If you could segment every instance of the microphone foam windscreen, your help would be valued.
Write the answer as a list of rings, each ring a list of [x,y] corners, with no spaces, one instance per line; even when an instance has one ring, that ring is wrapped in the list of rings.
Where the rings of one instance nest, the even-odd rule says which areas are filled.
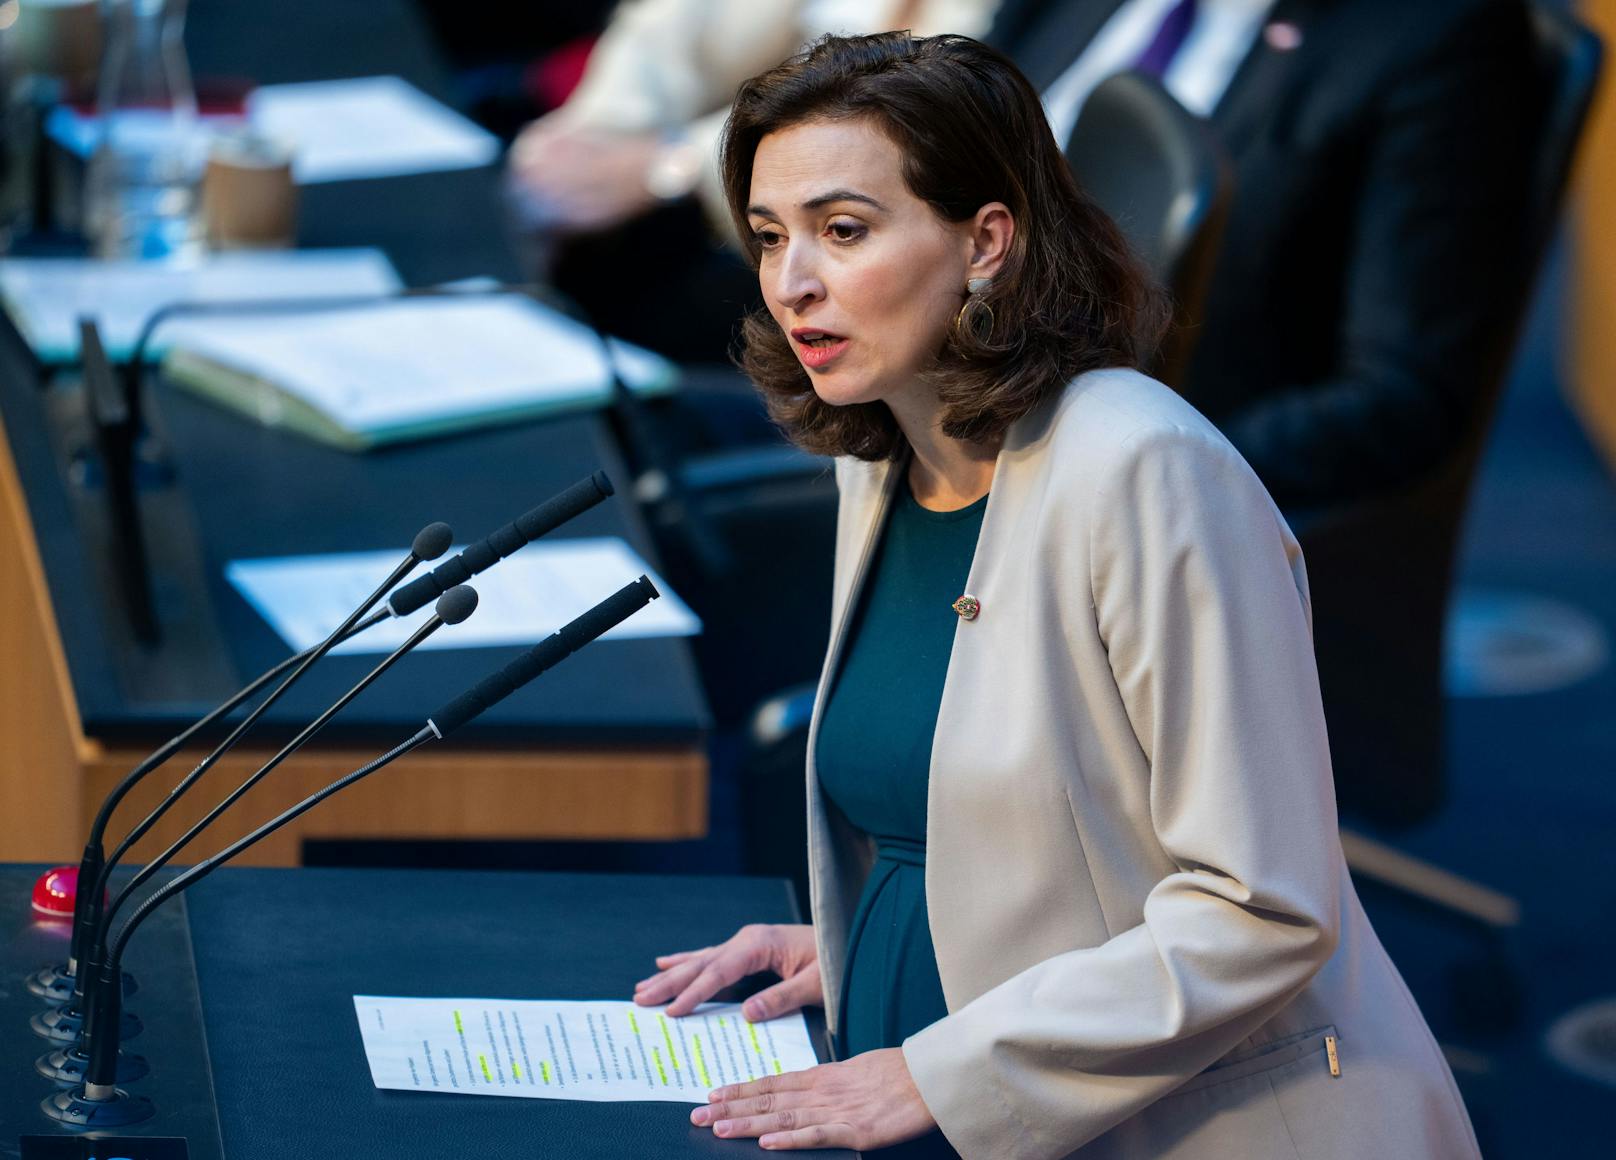
[[[395,616],[406,616],[422,607],[439,594],[485,570],[522,547],[599,503],[614,491],[604,472],[598,471],[481,540],[469,546],[451,560],[395,590],[387,600]],[[445,526],[445,542],[439,553],[447,548],[449,534]],[[432,529],[426,529],[417,538],[418,542]]]
[[[459,624],[468,618],[475,610],[478,604],[478,593],[468,585],[461,584],[451,588],[438,599],[435,608],[436,615],[447,625]]]
[[[445,522],[433,522],[422,529],[417,534],[412,544],[412,553],[420,560],[430,560],[442,555],[449,548],[453,541],[453,531]]]

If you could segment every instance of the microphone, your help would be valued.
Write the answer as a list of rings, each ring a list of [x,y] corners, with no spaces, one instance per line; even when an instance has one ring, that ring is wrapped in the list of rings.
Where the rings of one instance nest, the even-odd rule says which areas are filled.
[[[159,905],[328,798],[435,738],[440,740],[618,624],[660,595],[647,577],[639,577],[434,713],[423,728],[393,749],[304,799],[211,857],[176,876],[143,901],[127,919],[99,962],[83,964],[86,972],[94,971],[97,980],[84,1031],[83,1048],[89,1062],[83,1083],[45,1098],[41,1109],[54,1120],[77,1127],[108,1128],[140,1123],[156,1113],[153,1103],[116,1086],[122,1013],[121,960],[132,933]]]
[[[604,470],[596,473],[580,481],[459,553],[456,557],[393,591],[387,602],[394,616],[401,617],[409,615],[440,594],[472,577],[599,503],[615,491]]]
[[[478,595],[467,585],[456,585],[439,598],[433,615],[406,640],[217,805],[164,851],[136,872],[106,909],[101,930],[103,935],[110,922],[130,895],[231,806],[319,732],[332,718],[406,654],[445,625],[456,625],[468,619],[478,606]]]
[[[617,625],[660,595],[648,577],[643,575],[575,619],[507,665],[443,706],[427,720],[428,729],[440,740],[504,699],[554,665]]]
[[[156,808],[130,831],[107,859],[94,893],[98,895],[105,890],[110,871],[128,850],[165,814],[172,804],[236,744],[273,704],[319,660],[419,562],[427,557],[421,553],[428,550],[440,556],[453,540],[453,532],[445,523],[435,523],[422,529],[415,538],[411,550],[379,586],[258,705],[232,731],[195,769],[177,784]]]
[[[385,580],[325,641],[273,667],[198,722],[170,740],[136,766],[105,798],[92,824],[80,866],[75,903],[74,931],[67,969],[47,968],[32,978],[29,988],[51,1001],[68,989],[71,997],[83,998],[77,983],[69,990],[66,980],[77,976],[77,968],[101,923],[101,910],[111,869],[129,848],[157,822],[180,795],[213,765],[308,668],[334,646],[392,614],[387,610],[362,621],[362,617],[418,563],[440,557],[454,541],[449,525],[439,522],[424,527],[413,539],[410,552]],[[234,710],[288,668],[294,670],[250,715],[120,843],[109,859],[104,853],[104,837],[113,812],[134,786],[208,726]]]
[[[100,960],[104,952],[106,932],[122,906],[143,883],[173,860],[175,855],[328,723],[340,711],[403,656],[443,626],[462,623],[475,611],[478,601],[476,591],[461,584],[440,597],[434,615],[362,679],[158,856],[142,866],[106,908],[85,961],[92,964]],[[65,1006],[32,1017],[30,1023],[36,1033],[45,1038],[67,1043],[81,1039],[86,1015],[94,1001],[93,988],[101,985],[90,968],[79,972],[82,982],[72,1001]],[[36,1061],[36,1070],[47,1079],[69,1084],[81,1082],[88,1058],[80,1042],[47,1054]],[[117,1075],[120,1082],[127,1082],[149,1071],[141,1057],[122,1057]],[[139,1022],[126,1012],[122,1016],[122,1038],[129,1038],[139,1030]]]
[[[108,815],[132,786],[153,769],[161,765],[199,733],[232,712],[273,680],[309,656],[317,645],[281,660],[189,727],[166,742],[138,765],[108,796],[102,808]],[[28,990],[51,1005],[63,1005],[72,999],[77,963],[90,949],[82,941],[93,933],[94,925],[88,919],[87,885],[84,891],[76,892],[73,935],[69,957],[65,963],[42,968],[27,980]],[[92,884],[105,860],[101,832],[93,827],[79,866],[78,882]],[[391,610],[384,609],[370,615],[343,635],[344,641],[391,617]],[[125,976],[125,996],[135,994],[136,984],[132,976]]]

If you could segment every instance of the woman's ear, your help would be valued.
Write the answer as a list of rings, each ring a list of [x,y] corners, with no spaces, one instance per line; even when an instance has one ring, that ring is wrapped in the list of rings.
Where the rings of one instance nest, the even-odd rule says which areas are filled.
[[[1008,256],[1014,237],[1016,224],[1007,206],[1001,202],[991,202],[981,207],[968,224],[970,247],[968,265],[968,277],[975,278],[979,277],[990,278],[996,274]]]

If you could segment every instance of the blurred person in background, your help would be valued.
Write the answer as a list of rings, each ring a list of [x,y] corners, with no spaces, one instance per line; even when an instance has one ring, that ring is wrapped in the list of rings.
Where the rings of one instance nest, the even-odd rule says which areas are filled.
[[[738,320],[756,301],[756,280],[734,249],[715,239],[732,237],[718,176],[717,141],[734,92],[743,80],[781,61],[823,33],[910,29],[919,34],[952,32],[981,37],[1000,0],[625,0],[592,52],[583,79],[562,107],[533,123],[513,142],[509,162],[518,217],[534,243],[531,256],[538,272],[580,303],[607,330],[687,362],[725,362]]]
[[[1056,140],[1064,146],[1085,98],[1102,79],[1130,66],[1153,74],[1191,111],[1209,118],[1233,161],[1233,202],[1183,393],[1231,438],[1293,521],[1394,488],[1435,470],[1465,437],[1509,334],[1523,276],[1521,246],[1533,104],[1531,34],[1521,0],[1005,0],[988,40],[1011,56],[1041,91]]]
[[[1006,0],[988,38],[1016,61],[1040,91],[1057,140],[1064,145],[1088,92],[1109,74],[1131,67],[1153,74],[1188,110],[1208,118],[1232,165],[1232,197],[1190,360],[1175,386],[1238,447],[1278,503],[1309,554],[1315,643],[1341,804],[1360,816],[1401,825],[1430,816],[1444,799],[1442,640],[1452,562],[1472,464],[1502,380],[1530,274],[1527,203],[1545,94],[1526,2],[1517,0]]]

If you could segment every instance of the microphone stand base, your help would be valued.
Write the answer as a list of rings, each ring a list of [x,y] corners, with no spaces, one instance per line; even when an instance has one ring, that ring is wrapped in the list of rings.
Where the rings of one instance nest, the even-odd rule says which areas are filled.
[[[42,1101],[41,1108],[50,1119],[66,1125],[92,1129],[116,1128],[143,1122],[155,1115],[155,1107],[149,1098],[131,1095],[122,1089],[115,1089],[112,1098],[101,1100],[91,1100],[85,1097],[85,1089],[82,1085],[67,1091],[58,1092]]]
[[[77,1087],[85,1082],[89,1059],[76,1045],[72,1048],[60,1049],[37,1058],[34,1068],[38,1074],[64,1088]],[[129,1083],[142,1079],[150,1073],[150,1065],[143,1056],[120,1051],[117,1058],[114,1082],[118,1084]]]
[[[72,998],[76,983],[75,975],[69,972],[65,963],[42,969],[28,977],[26,985],[28,991],[53,1006],[65,1006]],[[133,975],[123,971],[124,999],[129,998],[137,992],[138,986]]]
[[[66,1008],[54,1008],[30,1017],[30,1028],[40,1037],[52,1042],[69,1044],[81,1038],[85,1020],[82,1012]],[[121,1042],[139,1034],[143,1027],[141,1020],[130,1012],[122,1010],[119,1031]]]

